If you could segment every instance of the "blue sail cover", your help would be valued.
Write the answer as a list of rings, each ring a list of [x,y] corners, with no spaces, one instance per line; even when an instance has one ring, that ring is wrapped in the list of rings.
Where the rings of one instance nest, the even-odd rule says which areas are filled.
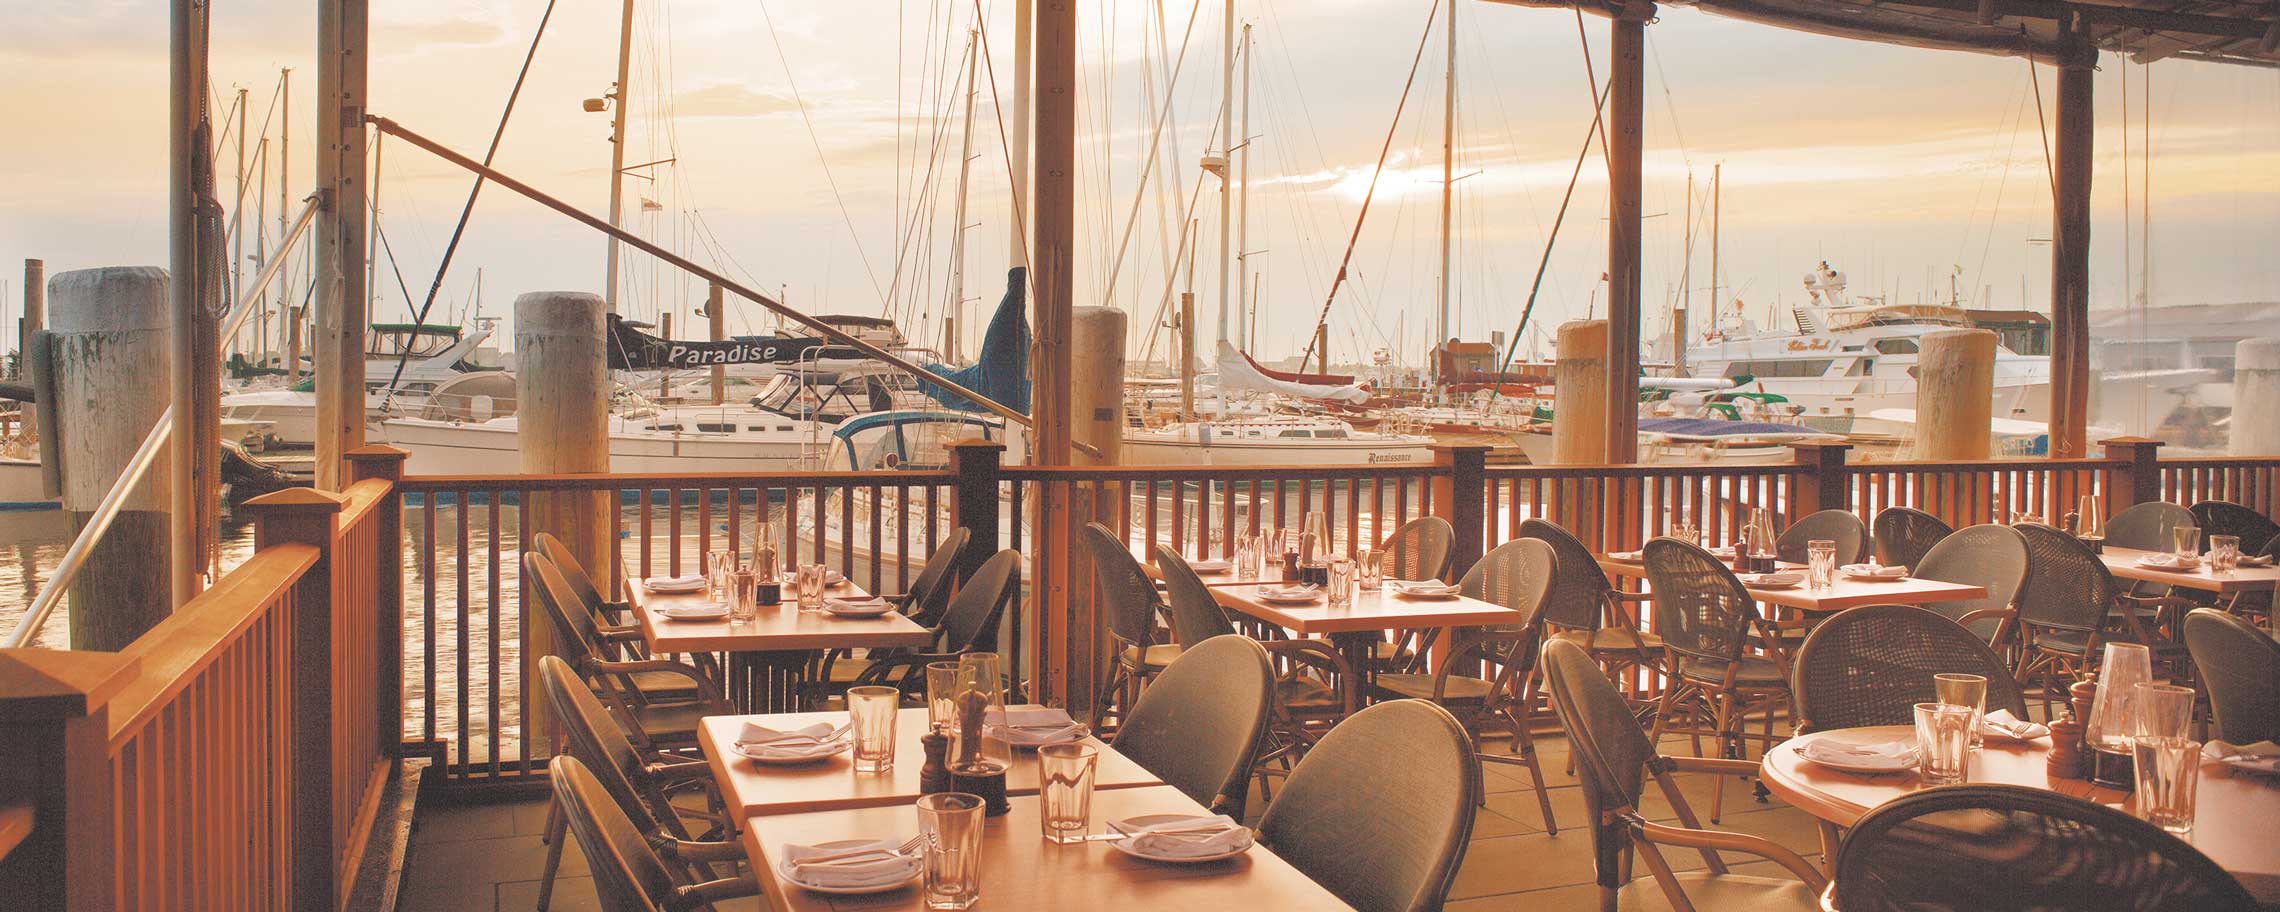
[[[1032,342],[1025,309],[1025,268],[1009,268],[1006,291],[987,329],[974,364],[956,369],[930,364],[928,370],[1024,415],[1030,411],[1031,383],[1028,373],[1028,353]],[[971,412],[986,411],[983,406],[951,393],[944,387],[921,380],[921,389],[948,408]]]

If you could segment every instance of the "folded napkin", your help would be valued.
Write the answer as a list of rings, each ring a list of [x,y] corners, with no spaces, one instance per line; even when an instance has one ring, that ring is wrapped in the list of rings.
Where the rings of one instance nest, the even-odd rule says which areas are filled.
[[[901,844],[888,840],[872,840],[868,844],[844,842],[823,846],[788,844],[782,848],[784,873],[794,882],[806,886],[832,888],[857,888],[899,884],[916,876],[923,865],[923,853],[903,854],[895,852]],[[804,866],[800,863],[807,859],[841,855],[870,848],[884,854]]]
[[[1048,707],[985,712],[984,731],[986,736],[998,738],[1016,746],[1035,746],[1064,742],[1083,737],[1090,729],[1074,721],[1065,710]]]
[[[2205,758],[2219,762],[2229,767],[2266,773],[2280,774],[2280,745],[2268,740],[2246,745],[2236,745],[2220,740],[2211,740],[2204,746],[2203,753]]]
[[[1616,551],[1608,553],[1608,557],[1615,560],[1629,562],[1637,562],[1643,559],[1643,551]]]
[[[686,591],[704,588],[708,581],[703,575],[649,577],[642,582],[645,587],[654,591]]]
[[[1826,738],[1812,740],[1798,749],[1801,755],[1810,761],[1850,766],[1889,766],[1896,769],[1904,766],[1915,755],[1916,747],[1912,741],[1899,740],[1865,744],[1836,742]]]
[[[2161,552],[2153,552],[2141,556],[2136,562],[2139,566],[2153,568],[2188,570],[2199,568],[2201,562],[2200,558]]]
[[[1806,580],[1803,574],[1792,572],[1775,572],[1763,574],[1745,575],[1740,578],[1745,584],[1771,588],[1794,586]]]
[[[1732,546],[1720,546],[1707,549],[1711,556],[1730,559],[1736,556],[1736,549]]]
[[[858,599],[852,598],[827,598],[824,603],[824,608],[835,613],[859,616],[870,616],[882,614],[892,609],[894,604],[876,596]]]
[[[1398,592],[1416,595],[1454,595],[1459,593],[1459,586],[1436,579],[1429,579],[1421,581],[1390,581],[1390,585]]]
[[[1850,576],[1878,579],[1904,579],[1908,574],[1909,568],[1903,565],[1895,566],[1872,564],[1848,564],[1841,569]]]
[[[693,605],[665,605],[653,609],[657,615],[668,618],[713,618],[726,616],[729,612],[729,606],[721,603],[706,603]]]
[[[1311,584],[1291,584],[1287,585],[1266,587],[1260,590],[1262,595],[1269,598],[1284,598],[1289,599],[1312,598],[1322,593],[1321,587]]]
[[[2237,559],[2240,567],[2266,567],[2273,565],[2273,558],[2266,555],[2253,555],[2243,554]]]
[[[1130,835],[1122,842],[1127,849],[1137,854],[1171,858],[1202,857],[1221,855],[1247,848],[1253,843],[1252,833],[1233,818],[1223,815],[1206,817],[1200,816],[1161,820],[1146,826],[1136,826],[1121,822],[1113,824],[1114,828]],[[1203,832],[1170,832],[1199,830]]]
[[[802,728],[786,731],[773,729],[755,722],[746,722],[740,730],[736,742],[740,748],[769,748],[800,752],[810,747],[835,746],[842,741],[849,730],[847,726],[836,727],[826,722],[819,722]]]
[[[2017,741],[2028,741],[2051,734],[2048,726],[2017,718],[2006,709],[1996,709],[1982,716],[1981,732],[1983,737]]]
[[[1206,559],[1190,562],[1190,568],[1199,573],[1210,573],[1223,572],[1232,568],[1232,561],[1225,559]]]

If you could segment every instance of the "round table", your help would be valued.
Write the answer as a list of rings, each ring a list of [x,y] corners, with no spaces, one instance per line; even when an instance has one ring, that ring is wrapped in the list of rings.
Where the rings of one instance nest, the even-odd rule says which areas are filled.
[[[2197,788],[2195,829],[2180,836],[2227,870],[2264,903],[2280,902],[2280,789],[2280,779],[2236,771],[2217,763],[2204,763]],[[1824,731],[1793,738],[1767,751],[1761,763],[1762,780],[1770,793],[1833,826],[1848,827],[1875,807],[1924,787],[1913,772],[1885,774],[1854,774],[1805,761],[1796,749],[1808,741],[1825,738],[1842,743],[1875,743],[1914,738],[1913,726],[1881,726]],[[1966,774],[1970,783],[2015,785],[2047,789],[2127,811],[2131,809],[2131,793],[2094,785],[2087,780],[2053,779],[2047,775],[2048,736],[2025,743],[1989,743],[1971,757]]]

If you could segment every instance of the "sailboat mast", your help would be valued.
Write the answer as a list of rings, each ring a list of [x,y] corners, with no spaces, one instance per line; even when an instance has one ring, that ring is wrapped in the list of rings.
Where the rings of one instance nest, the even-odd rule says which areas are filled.
[[[1684,256],[1678,301],[1671,317],[1672,359],[1676,376],[1687,377],[1687,349],[1689,342],[1688,320],[1691,308],[1691,269],[1694,240],[1694,224],[1692,220],[1694,177],[1690,170],[1687,177],[1683,242]]]
[[[959,318],[962,313],[964,298],[965,244],[968,185],[973,157],[972,149],[973,106],[975,94],[976,51],[978,31],[969,29],[964,107],[959,179],[956,195],[949,286],[949,299],[943,322],[943,357],[954,364],[960,357]]]
[[[1237,148],[1239,157],[1236,258],[1238,269],[1237,283],[1240,307],[1236,318],[1241,325],[1237,335],[1242,337],[1247,350],[1255,347],[1255,341],[1249,337],[1255,330],[1256,299],[1255,285],[1248,267],[1249,148],[1250,144],[1249,119],[1251,100],[1251,80],[1252,58],[1255,53],[1251,35],[1252,26],[1247,22],[1242,28],[1242,117]]]
[[[1220,127],[1221,149],[1219,172],[1219,282],[1217,312],[1217,340],[1230,340],[1232,226],[1231,183],[1227,160],[1235,142],[1233,116],[1234,88],[1235,0],[1224,0],[1222,73],[1223,90]],[[1225,415],[1226,398],[1223,389],[1216,396],[1221,418]]]
[[[1033,0],[1014,0],[1014,35],[1012,108],[1010,144],[1012,216],[1009,220],[1009,262],[1014,265],[1027,265],[1026,240],[1027,220],[1025,209],[1029,205],[1032,72],[1032,46],[1034,30]]]
[[[1713,326],[1717,325],[1722,309],[1722,300],[1719,293],[1720,246],[1720,221],[1722,190],[1721,163],[1714,163],[1711,183],[1712,197],[1712,221],[1710,290],[1713,310]]]
[[[1456,12],[1458,3],[1453,0],[1447,4],[1445,90],[1443,145],[1443,173],[1440,220],[1440,269],[1438,295],[1438,318],[1433,349],[1438,350],[1447,344],[1450,333],[1452,244],[1453,147],[1457,107],[1457,51]],[[1434,397],[1438,399],[1447,380],[1442,375],[1442,365],[1447,353],[1434,357],[1431,368],[1435,383]]]
[[[628,102],[626,88],[629,78],[630,54],[635,0],[623,0],[616,77],[610,96],[613,101],[611,141],[612,146],[608,209],[608,224],[614,228],[621,224],[626,118]],[[608,241],[603,299],[607,313],[616,313],[620,254],[620,241],[613,234]]]

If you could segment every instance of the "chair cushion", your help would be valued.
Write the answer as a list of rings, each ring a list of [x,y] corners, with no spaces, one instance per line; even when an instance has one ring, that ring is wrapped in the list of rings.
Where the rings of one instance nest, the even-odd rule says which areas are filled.
[[[1779,912],[1820,909],[1818,897],[1800,881],[1787,877],[1768,877],[1734,874],[1719,875],[1706,872],[1677,873],[1674,878],[1693,907],[1699,910],[1746,910],[1750,912]],[[1617,891],[1617,908],[1628,910],[1670,910],[1676,908],[1653,877],[1643,875]],[[1663,850],[1667,854],[1678,850],[1666,846]]]
[[[1434,698],[1435,676],[1428,674],[1381,674],[1376,677],[1377,688],[1402,697],[1430,700]],[[1478,701],[1484,699],[1492,686],[1492,682],[1474,677],[1451,675],[1446,679],[1443,699],[1451,701]]]
[[[2040,629],[2034,632],[2032,640],[2035,645],[2040,648],[2072,655],[2081,655],[2086,648],[2089,633],[2080,631]]]
[[[1595,631],[1565,630],[1551,634],[1550,639],[1573,643],[1592,652],[1639,652],[1638,643],[1643,642],[1646,651],[1659,651],[1663,649],[1663,641],[1657,634],[1642,631],[1635,634],[1629,631],[1616,628],[1604,628]]]
[[[1735,677],[1736,683],[1753,686],[1784,686],[1786,682],[1778,664],[1766,657],[1744,655],[1740,661],[1740,667]],[[1680,674],[1687,679],[1708,683],[1718,683],[1724,680],[1727,668],[1727,663],[1688,658],[1680,661]]]
[[[698,687],[687,675],[671,672],[640,672],[631,676],[634,686],[649,700],[667,702],[685,701],[694,698]]]
[[[1340,702],[1336,692],[1329,686],[1318,680],[1302,677],[1279,677],[1276,682],[1276,697],[1279,703],[1287,708],[1310,708],[1336,705]]]
[[[1122,652],[1122,658],[1127,664],[1152,669],[1160,669],[1167,666],[1179,657],[1182,647],[1177,644],[1155,644],[1146,648],[1144,654],[1138,646],[1126,646]]]
[[[644,736],[652,742],[666,742],[693,741],[699,720],[704,716],[718,713],[718,708],[703,702],[653,703],[634,708],[633,713]]]
[[[866,670],[874,664],[871,660],[852,656],[841,656],[832,662],[828,672],[831,684],[851,684]]]

